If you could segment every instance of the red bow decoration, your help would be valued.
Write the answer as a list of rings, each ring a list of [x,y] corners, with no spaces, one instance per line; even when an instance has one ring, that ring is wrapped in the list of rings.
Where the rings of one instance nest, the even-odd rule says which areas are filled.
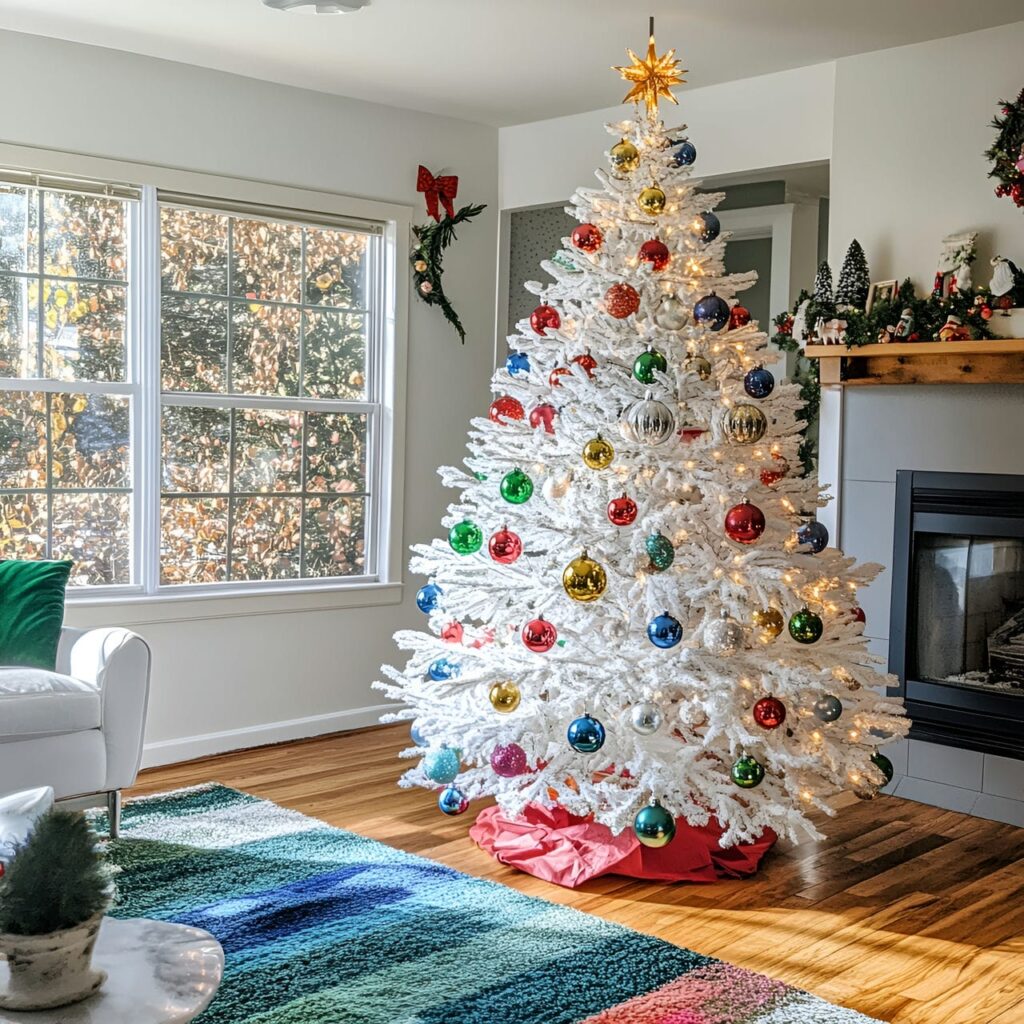
[[[418,169],[417,186],[417,191],[425,193],[425,201],[428,214],[436,221],[440,221],[439,210],[439,201],[449,217],[454,216],[454,210],[453,201],[456,197],[458,188],[458,177],[453,175],[441,175],[436,177],[430,173],[428,169],[421,164]]]

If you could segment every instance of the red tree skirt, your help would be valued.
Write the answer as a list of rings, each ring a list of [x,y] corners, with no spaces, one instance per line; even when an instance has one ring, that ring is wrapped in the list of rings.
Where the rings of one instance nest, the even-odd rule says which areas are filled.
[[[563,809],[530,804],[519,818],[506,818],[499,807],[488,807],[480,813],[470,831],[471,839],[501,862],[558,885],[575,888],[592,878],[607,874],[662,881],[712,882],[721,879],[752,876],[778,837],[768,828],[756,841],[722,849],[719,844],[723,831],[715,820],[703,827],[690,826],[683,818],[677,821],[677,833],[671,842],[658,850],[642,846],[629,828],[615,837],[606,826],[568,813]]]

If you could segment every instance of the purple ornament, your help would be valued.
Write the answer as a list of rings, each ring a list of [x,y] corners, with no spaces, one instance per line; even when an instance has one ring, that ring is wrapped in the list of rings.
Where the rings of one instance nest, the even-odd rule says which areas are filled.
[[[496,774],[504,778],[512,778],[524,774],[527,767],[526,755],[522,747],[513,742],[507,745],[499,745],[494,748],[490,757],[490,761],[492,768]]]

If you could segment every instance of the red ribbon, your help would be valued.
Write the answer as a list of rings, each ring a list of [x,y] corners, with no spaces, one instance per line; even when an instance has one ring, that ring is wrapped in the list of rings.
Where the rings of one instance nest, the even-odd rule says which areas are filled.
[[[453,201],[456,197],[458,188],[458,177],[453,175],[446,175],[434,176],[421,164],[418,169],[417,184],[417,191],[425,193],[425,202],[428,214],[436,221],[440,221],[439,208],[439,201],[449,217],[454,216],[454,210]]]

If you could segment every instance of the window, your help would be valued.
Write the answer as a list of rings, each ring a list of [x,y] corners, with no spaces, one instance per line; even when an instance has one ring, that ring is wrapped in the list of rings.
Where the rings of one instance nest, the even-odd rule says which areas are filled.
[[[0,174],[0,267],[0,557],[74,559],[73,584],[82,587],[117,585],[127,593],[169,593],[380,580],[379,562],[387,530],[382,511],[389,442],[384,430],[388,327],[386,224],[144,190]]]

